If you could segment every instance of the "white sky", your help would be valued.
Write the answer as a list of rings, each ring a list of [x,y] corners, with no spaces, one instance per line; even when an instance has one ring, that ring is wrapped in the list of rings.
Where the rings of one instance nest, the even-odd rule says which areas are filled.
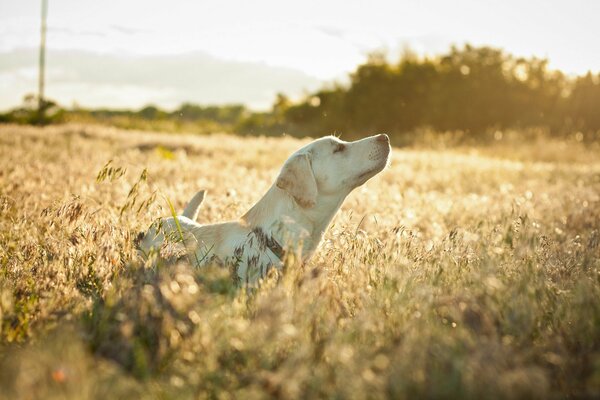
[[[497,46],[519,56],[537,56],[550,58],[550,67],[574,74],[600,70],[600,0],[504,0],[500,1],[472,0],[420,0],[404,1],[308,0],[296,1],[274,0],[229,0],[209,1],[177,0],[123,0],[119,1],[65,0],[49,0],[48,33],[48,49],[53,50],[83,50],[94,53],[108,53],[121,57],[148,55],[163,56],[201,51],[223,60],[263,63],[267,66],[291,68],[323,81],[342,79],[360,63],[364,61],[367,53],[377,49],[386,49],[394,56],[406,45],[422,54],[436,54],[446,51],[451,43]],[[9,57],[8,52],[18,49],[37,47],[39,40],[40,0],[0,0],[0,57]],[[18,78],[0,76],[0,91],[17,90],[9,84]],[[0,107],[6,104],[7,95],[0,93]],[[93,94],[82,92],[82,104]],[[286,93],[286,86],[277,89]]]

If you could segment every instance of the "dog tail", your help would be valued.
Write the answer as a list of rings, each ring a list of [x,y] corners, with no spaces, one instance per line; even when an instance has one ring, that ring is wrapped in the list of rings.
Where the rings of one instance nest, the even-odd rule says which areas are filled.
[[[205,194],[205,190],[201,190],[193,196],[187,205],[182,214],[184,216],[192,220],[196,220],[199,210],[200,206],[204,200]]]

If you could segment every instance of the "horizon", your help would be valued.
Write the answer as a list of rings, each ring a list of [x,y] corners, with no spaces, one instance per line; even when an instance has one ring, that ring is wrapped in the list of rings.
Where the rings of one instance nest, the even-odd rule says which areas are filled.
[[[600,71],[600,44],[594,38],[600,36],[600,30],[593,17],[600,14],[600,4],[583,0],[568,3],[563,1],[518,3],[512,0],[498,4],[482,4],[473,0],[461,1],[459,6],[438,0],[400,4],[379,0],[372,2],[366,11],[358,1],[344,2],[340,0],[283,5],[271,0],[248,3],[232,1],[198,4],[185,4],[180,0],[167,4],[156,0],[148,1],[132,0],[120,5],[68,0],[58,3],[50,0],[48,18],[47,97],[67,107],[76,103],[86,108],[139,108],[150,103],[167,110],[185,102],[214,105],[240,103],[252,109],[264,109],[270,107],[278,91],[295,99],[328,83],[342,81],[374,51],[385,50],[394,61],[407,46],[420,56],[435,56],[448,50],[452,44],[496,47],[517,57],[548,58],[550,67],[571,76]],[[24,94],[36,93],[40,3],[36,1],[0,5],[0,110],[21,105]],[[22,55],[33,52],[34,57]]]

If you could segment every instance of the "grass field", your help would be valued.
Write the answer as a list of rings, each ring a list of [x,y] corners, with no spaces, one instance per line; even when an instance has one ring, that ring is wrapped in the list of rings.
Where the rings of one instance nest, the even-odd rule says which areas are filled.
[[[136,261],[133,236],[159,216],[169,215],[167,198],[180,210],[199,188],[209,191],[198,220],[207,223],[237,218],[264,193],[288,154],[310,139],[167,135],[79,125],[38,128],[0,125],[0,398],[222,398],[476,398],[598,398],[600,394],[600,151],[597,144],[539,138],[525,143],[513,141],[478,147],[393,149],[392,166],[349,196],[313,259],[306,265],[289,264],[284,274],[274,274],[253,293],[233,287],[228,271],[212,268],[198,270],[184,263],[154,270]]]

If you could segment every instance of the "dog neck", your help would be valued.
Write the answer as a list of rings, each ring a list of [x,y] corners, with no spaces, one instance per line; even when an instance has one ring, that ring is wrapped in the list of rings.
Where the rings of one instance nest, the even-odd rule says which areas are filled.
[[[248,228],[252,229],[257,227],[269,234],[278,242],[285,247],[294,246],[302,246],[302,258],[308,258],[316,249],[324,233],[346,196],[331,196],[319,195],[317,201],[318,207],[303,208],[285,191],[273,185],[267,192],[241,219]]]

